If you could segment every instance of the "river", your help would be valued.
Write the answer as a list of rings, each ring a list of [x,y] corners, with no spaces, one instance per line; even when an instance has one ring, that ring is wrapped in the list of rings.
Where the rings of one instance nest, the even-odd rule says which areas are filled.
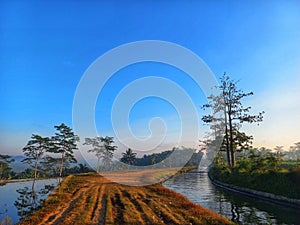
[[[219,188],[214,186],[211,182],[206,171],[192,171],[187,173],[177,176],[165,182],[164,186],[184,195],[190,200],[213,211],[226,217],[239,224],[300,224],[300,210],[298,209],[287,207],[272,203],[248,197]]]

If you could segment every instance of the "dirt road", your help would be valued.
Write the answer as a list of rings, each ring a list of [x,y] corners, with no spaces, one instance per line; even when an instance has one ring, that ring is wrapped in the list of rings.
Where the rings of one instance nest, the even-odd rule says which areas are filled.
[[[55,225],[62,224],[66,225],[71,224],[169,224],[231,224],[231,222],[225,218],[191,202],[183,196],[160,185],[140,186],[129,186],[117,184],[97,174],[90,174],[88,175],[79,175],[66,177],[60,187],[55,190],[47,199],[43,207],[21,222],[20,224],[31,224],[38,225],[51,224]]]

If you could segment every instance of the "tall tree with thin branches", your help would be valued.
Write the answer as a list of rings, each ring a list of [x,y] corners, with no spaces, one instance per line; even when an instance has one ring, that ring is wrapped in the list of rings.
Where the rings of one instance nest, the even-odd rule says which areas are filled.
[[[58,126],[54,126],[57,131],[53,137],[51,139],[51,143],[52,145],[49,151],[56,154],[60,154],[60,158],[58,160],[60,161],[59,170],[59,177],[62,177],[63,169],[68,163],[73,163],[77,162],[76,158],[74,156],[74,150],[78,150],[76,142],[80,141],[79,140],[79,136],[75,135],[71,128],[66,125],[63,122],[62,124]]]
[[[97,167],[96,171],[99,173],[100,172],[101,160],[103,161],[103,166],[105,167],[109,165],[113,157],[114,152],[117,148],[118,147],[113,145],[114,141],[113,142],[113,137],[105,136],[107,137],[99,137],[89,138],[85,138],[85,142],[84,145],[91,145],[93,149],[89,149],[88,152],[91,152],[95,154],[97,158]]]
[[[97,158],[97,166],[96,170],[98,174],[100,171],[100,166],[101,158],[102,158],[105,151],[104,145],[102,143],[102,137],[96,137],[94,138],[85,138],[85,142],[84,145],[91,145],[92,147],[92,149],[89,149],[88,152],[90,152],[94,153]]]
[[[103,155],[104,167],[108,167],[110,164],[112,160],[114,152],[117,150],[117,146],[114,145],[114,142],[113,137],[107,136],[105,137],[101,137],[101,140],[103,144],[105,150]]]
[[[220,119],[213,116],[217,113],[223,112],[224,116],[223,121],[221,125],[225,127],[225,132],[223,145],[225,146],[227,157],[228,166],[231,168],[235,167],[236,163],[236,154],[237,146],[243,146],[243,143],[248,143],[252,138],[244,133],[239,131],[243,123],[251,123],[255,122],[260,123],[263,119],[263,111],[255,115],[250,114],[251,107],[243,107],[242,101],[245,97],[253,95],[253,92],[246,93],[239,89],[238,90],[237,84],[238,82],[231,80],[229,76],[225,72],[221,79],[221,84],[216,87],[220,90],[221,94],[217,96],[212,96],[214,95],[208,97],[209,101],[208,104],[203,105],[203,108],[211,108],[214,114],[207,115],[201,119],[206,123],[214,123]]]
[[[27,145],[23,148],[23,152],[26,157],[26,158],[21,161],[28,164],[34,169],[34,173],[33,188],[37,178],[37,174],[40,168],[40,163],[45,152],[49,150],[50,144],[50,138],[46,137],[41,137],[40,135],[34,134],[33,134],[31,138],[32,139],[28,141]]]

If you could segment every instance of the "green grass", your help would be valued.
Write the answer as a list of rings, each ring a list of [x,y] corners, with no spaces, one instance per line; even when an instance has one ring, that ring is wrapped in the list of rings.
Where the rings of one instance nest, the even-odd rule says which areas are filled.
[[[286,170],[292,169],[296,167],[300,167],[300,162],[298,161],[281,161],[278,166],[279,169],[288,169]]]
[[[218,180],[222,182],[252,189],[265,192],[272,193],[278,195],[287,196],[285,197],[300,199],[300,169],[299,167],[292,170],[282,169],[277,170],[279,171],[257,172],[237,172],[233,171],[233,172],[217,170],[216,168],[212,171],[212,175]]]

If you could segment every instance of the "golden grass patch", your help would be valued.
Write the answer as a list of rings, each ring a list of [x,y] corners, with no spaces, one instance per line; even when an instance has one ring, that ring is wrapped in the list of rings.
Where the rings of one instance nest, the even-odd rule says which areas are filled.
[[[183,196],[162,186],[161,184],[146,186],[127,186],[114,183],[97,174],[86,174],[84,175],[74,175],[67,177],[57,189],[49,195],[42,208],[19,223],[23,225],[31,224],[35,225],[42,224],[72,224],[76,225],[81,224],[121,224],[143,224],[147,225],[158,224],[234,224],[225,218],[198,205],[191,202]]]

